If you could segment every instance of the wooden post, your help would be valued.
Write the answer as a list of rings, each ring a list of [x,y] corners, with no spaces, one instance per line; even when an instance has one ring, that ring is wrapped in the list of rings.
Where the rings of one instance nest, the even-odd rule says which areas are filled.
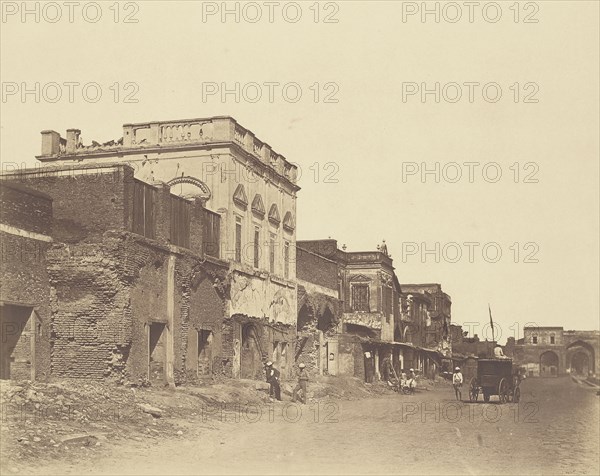
[[[173,387],[175,386],[174,379],[174,317],[175,295],[174,291],[175,285],[175,255],[170,254],[168,263],[167,284],[167,325],[165,326],[166,334],[165,371],[165,377],[169,386]]]
[[[36,313],[33,308],[29,318],[30,324],[30,358],[31,366],[30,370],[31,374],[31,380],[34,381],[36,376],[36,336],[37,338],[36,325],[37,321],[36,317]]]

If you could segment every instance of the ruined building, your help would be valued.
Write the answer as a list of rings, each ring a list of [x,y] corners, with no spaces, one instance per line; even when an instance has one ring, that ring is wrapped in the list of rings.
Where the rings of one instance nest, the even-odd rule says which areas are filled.
[[[443,355],[448,356],[451,354],[451,340],[450,336],[451,316],[451,299],[449,295],[443,292],[440,284],[433,283],[431,284],[402,284],[403,297],[409,302],[412,300],[417,300],[422,296],[422,301],[426,304],[424,313],[422,313],[424,326],[420,327],[413,326],[413,328],[408,330],[419,335],[420,344],[426,347],[435,349]]]
[[[319,353],[320,371],[333,375],[353,375],[364,379],[369,382],[381,374],[381,362],[390,352],[395,366],[399,371],[403,364],[403,349],[407,346],[395,340],[400,313],[399,302],[400,286],[394,271],[393,262],[384,246],[375,251],[359,252],[349,252],[338,248],[336,239],[298,241],[298,275],[307,295],[306,300],[299,309],[298,322],[299,333],[304,328],[316,327],[320,332]],[[310,302],[321,303],[316,305]]]
[[[337,262],[311,251],[303,246],[303,242],[297,242],[296,257],[298,288],[298,307],[296,356],[298,361],[306,365],[310,373],[337,375],[337,342],[336,337],[341,316],[341,302],[339,298],[339,289],[338,266]]]
[[[40,305],[44,311],[39,313],[42,326],[41,343],[51,346],[51,353],[46,355],[51,375],[58,377],[91,378],[138,382],[147,380],[171,384],[208,375],[214,371],[222,371],[221,342],[227,264],[204,253],[206,231],[214,217],[199,201],[189,202],[171,194],[167,186],[156,187],[135,179],[132,168],[126,165],[100,165],[56,168],[49,172],[40,173],[39,169],[23,170],[16,176],[3,177],[2,190],[9,190],[21,183],[52,198],[51,245],[45,248],[43,269],[25,271],[28,275],[46,283],[48,289]],[[9,284],[10,276],[3,275],[3,285]]]
[[[1,265],[0,288],[0,379],[45,379],[50,373],[50,343],[47,337],[50,332],[50,285],[46,268],[46,253],[52,242],[51,234],[52,218],[52,199],[48,195],[17,184],[5,184],[0,187],[0,261]]]
[[[42,169],[21,171],[4,177],[48,194],[54,201],[54,247],[48,254],[48,272],[52,291],[49,341],[53,342],[52,373],[67,376],[157,378],[171,383],[177,379],[216,373],[245,378],[263,377],[263,360],[273,360],[286,377],[292,369],[296,336],[297,289],[295,274],[296,167],[228,116],[203,119],[127,124],[120,140],[84,145],[79,130],[69,129],[65,138],[55,131],[42,131]]]
[[[443,292],[440,284],[434,283],[426,284],[402,284],[402,291],[401,298],[403,311],[401,317],[401,333],[403,341],[413,344],[413,348],[407,351],[408,360],[412,362],[411,366],[431,378],[442,370],[447,371],[452,369],[451,309],[451,300],[449,295]]]

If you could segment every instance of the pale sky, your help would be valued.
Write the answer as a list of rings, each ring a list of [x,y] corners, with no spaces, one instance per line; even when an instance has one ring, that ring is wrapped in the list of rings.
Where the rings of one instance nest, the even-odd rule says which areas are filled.
[[[102,17],[93,24],[97,11],[84,2],[74,10],[71,24],[68,7],[59,1],[60,13],[40,3],[39,23],[33,14],[21,18],[20,2],[4,2],[1,30],[1,154],[4,171],[18,164],[34,166],[40,150],[42,129],[53,129],[64,135],[67,128],[81,128],[84,144],[121,138],[123,123],[229,115],[301,169],[297,224],[297,239],[335,238],[350,251],[371,250],[385,238],[401,283],[439,282],[453,299],[452,318],[457,323],[479,322],[478,335],[488,320],[488,302],[502,331],[501,342],[510,336],[521,337],[523,324],[561,325],[568,329],[598,329],[599,323],[599,96],[599,2],[540,1],[520,4],[518,23],[512,1],[500,2],[502,17],[494,24],[495,10],[474,10],[471,24],[467,5],[457,2],[463,17],[453,24],[457,11],[440,2],[440,23],[433,16],[403,15],[422,2],[321,2],[298,2],[302,17],[293,23],[299,7],[278,1],[270,24],[268,4],[239,5],[240,18],[202,15],[222,2],[124,2],[116,10],[112,2],[100,2]],[[432,89],[440,82],[440,103],[430,94],[422,101],[419,93],[402,99],[411,82]],[[233,94],[202,97],[211,83],[244,90],[237,102]],[[495,184],[483,178],[482,167],[490,163],[498,163],[503,175]],[[444,172],[436,184],[434,174],[403,176],[423,163]],[[497,263],[487,262],[481,251],[488,242],[488,261],[499,247],[503,255]],[[497,82],[503,96],[494,103],[495,85],[482,96],[482,85]],[[103,96],[94,103],[95,86],[88,87],[86,101],[81,86],[97,82]],[[270,103],[268,83],[289,84],[286,97],[277,85]],[[434,251],[436,242],[440,247],[439,264],[434,253],[421,257],[424,246]],[[23,86],[34,91],[37,82],[41,93],[21,96]],[[451,163],[461,164],[462,179],[452,184],[457,169]],[[261,84],[262,97],[254,103],[256,88],[249,83]],[[494,178],[497,165],[486,166],[488,180]],[[473,184],[465,162],[475,162]],[[449,83],[458,83],[463,96],[452,104],[457,88]],[[476,243],[471,264],[467,242]],[[468,82],[477,83],[470,103]],[[69,82],[75,82],[73,101],[69,100]],[[123,102],[129,92],[138,103]],[[291,102],[299,87],[303,97]],[[259,6],[262,17],[252,24]],[[539,261],[526,264],[527,255]],[[138,23],[124,23],[126,15]],[[426,2],[433,11],[437,2]],[[527,176],[538,183],[524,183]]]

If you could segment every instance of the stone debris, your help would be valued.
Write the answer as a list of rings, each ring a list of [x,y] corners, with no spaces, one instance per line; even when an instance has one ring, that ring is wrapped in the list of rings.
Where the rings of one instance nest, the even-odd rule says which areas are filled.
[[[60,443],[67,444],[76,444],[82,446],[91,446],[95,445],[98,440],[97,436],[89,435],[75,435],[77,436],[72,436],[64,438]]]
[[[163,414],[163,410],[145,403],[140,403],[139,402],[138,407],[140,407],[143,412],[151,415],[156,418],[160,418]]]
[[[242,408],[269,404],[268,383],[252,380],[226,379],[210,385],[194,386],[180,386],[175,389],[152,387],[134,389],[118,384],[64,379],[51,383],[20,381],[18,385],[0,385],[0,403],[3,407],[1,458],[16,463],[50,458],[76,457],[79,453],[87,454],[129,439],[141,443],[170,438],[179,438],[193,434],[196,429],[212,429],[219,425],[223,414],[228,415],[226,421]],[[309,383],[309,403],[339,399],[355,400],[383,394],[390,395],[390,390],[384,385],[367,385],[354,377],[318,377]],[[287,381],[282,385],[285,392],[291,391],[292,382]],[[290,400],[286,395],[283,402],[272,402],[273,405],[287,404]]]

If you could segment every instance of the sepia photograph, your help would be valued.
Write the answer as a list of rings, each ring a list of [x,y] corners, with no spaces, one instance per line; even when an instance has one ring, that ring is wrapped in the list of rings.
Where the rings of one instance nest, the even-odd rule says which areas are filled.
[[[0,1],[0,475],[599,475],[600,463],[600,0],[413,1],[385,0],[212,1],[188,0]]]

